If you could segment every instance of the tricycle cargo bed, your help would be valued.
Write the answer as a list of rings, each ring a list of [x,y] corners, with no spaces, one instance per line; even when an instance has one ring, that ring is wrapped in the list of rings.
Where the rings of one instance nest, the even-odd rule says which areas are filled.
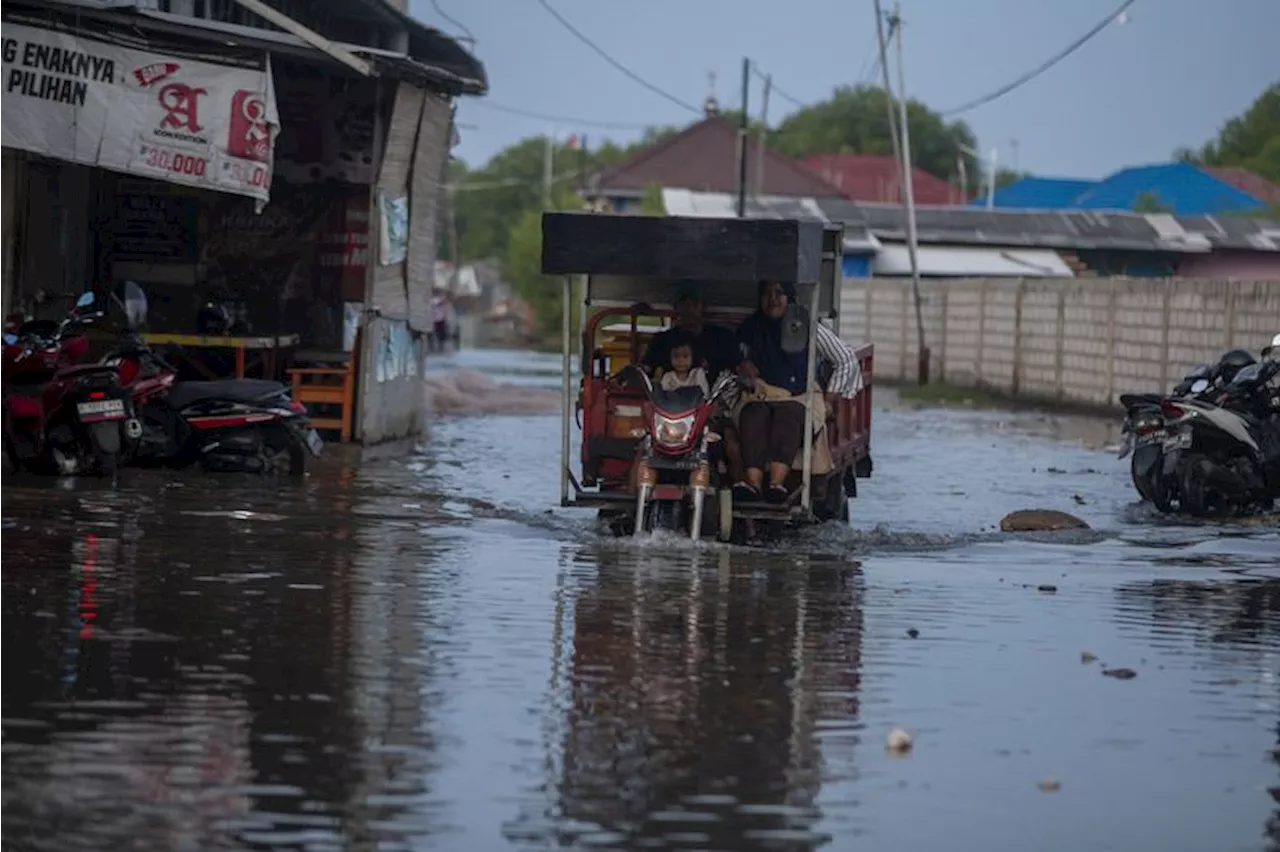
[[[694,279],[706,282],[752,282],[771,280],[795,283],[817,283],[821,277],[826,225],[820,221],[760,219],[721,219],[697,217],[651,217],[568,212],[543,214],[542,273],[549,274],[617,275],[635,278]]]

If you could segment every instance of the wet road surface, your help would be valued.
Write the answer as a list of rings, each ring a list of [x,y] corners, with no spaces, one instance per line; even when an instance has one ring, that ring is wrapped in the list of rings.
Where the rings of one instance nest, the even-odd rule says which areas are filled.
[[[862,481],[851,528],[812,528],[775,550],[753,551],[665,539],[639,544],[602,538],[583,514],[553,509],[557,431],[554,360],[469,352],[437,360],[430,377],[445,410],[421,455],[356,471],[329,466],[300,484],[127,472],[117,488],[89,480],[53,484],[5,476],[3,498],[3,840],[6,848],[47,850],[362,849],[498,850],[525,849],[1261,850],[1274,847],[1280,832],[1280,535],[1272,526],[1192,526],[1162,523],[1134,504],[1125,466],[1104,449],[1112,427],[1050,416],[876,407],[874,479]],[[1090,521],[1099,534],[1013,537],[993,531],[1006,511],[1032,507],[1067,509]],[[915,742],[905,757],[886,753],[886,734],[900,725]],[[1131,680],[1102,674],[1120,667],[1137,672]]]

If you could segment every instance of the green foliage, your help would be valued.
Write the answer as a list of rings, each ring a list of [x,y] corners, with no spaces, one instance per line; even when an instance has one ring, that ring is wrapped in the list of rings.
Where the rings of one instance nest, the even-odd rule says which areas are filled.
[[[1137,195],[1132,206],[1134,212],[1146,214],[1173,213],[1173,208],[1163,202],[1157,193],[1145,190]]]
[[[640,211],[643,215],[652,216],[666,216],[665,204],[662,193],[663,188],[659,183],[651,181],[646,186],[640,202]]]
[[[1245,113],[1229,120],[1220,130],[1216,138],[1207,143],[1198,152],[1180,148],[1174,157],[1206,166],[1240,167],[1273,181],[1280,182],[1280,80],[1266,88]]]
[[[1031,176],[1029,172],[1014,170],[1003,168],[998,168],[996,172],[995,181],[996,187],[999,188],[1016,182]]]
[[[523,211],[509,233],[502,265],[503,276],[523,299],[530,304],[536,314],[540,333],[549,334],[560,331],[563,312],[562,279],[557,276],[546,276],[541,273],[542,228],[541,224],[542,210],[538,207]],[[582,202],[569,187],[557,187],[553,195],[552,210],[581,210]]]
[[[893,147],[888,116],[887,95],[881,87],[862,85],[855,87],[842,86],[836,89],[830,99],[803,109],[787,117],[770,136],[770,143],[783,154],[794,157],[823,153],[850,153],[892,155]],[[954,175],[961,145],[976,149],[976,138],[963,121],[948,122],[919,101],[909,99],[907,107],[913,163],[926,171],[944,179]],[[983,166],[966,153],[966,166],[971,184],[980,178]]]

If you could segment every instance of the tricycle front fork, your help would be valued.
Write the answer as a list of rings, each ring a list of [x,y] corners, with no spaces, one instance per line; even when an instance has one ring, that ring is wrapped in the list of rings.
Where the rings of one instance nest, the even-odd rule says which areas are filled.
[[[703,520],[705,497],[710,484],[710,467],[707,461],[703,461],[690,472],[689,484],[692,494],[692,508],[690,528],[690,538],[695,541],[700,540]],[[637,490],[633,536],[638,537],[645,532],[644,517],[648,502],[657,478],[657,472],[642,459],[637,461],[635,478]]]

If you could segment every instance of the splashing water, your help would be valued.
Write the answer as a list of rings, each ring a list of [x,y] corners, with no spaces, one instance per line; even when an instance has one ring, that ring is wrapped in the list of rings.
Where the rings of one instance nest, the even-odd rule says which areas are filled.
[[[560,399],[559,389],[499,382],[479,371],[463,368],[448,372],[438,373],[429,372],[424,380],[428,409],[438,416],[511,415],[549,414],[558,410]]]

